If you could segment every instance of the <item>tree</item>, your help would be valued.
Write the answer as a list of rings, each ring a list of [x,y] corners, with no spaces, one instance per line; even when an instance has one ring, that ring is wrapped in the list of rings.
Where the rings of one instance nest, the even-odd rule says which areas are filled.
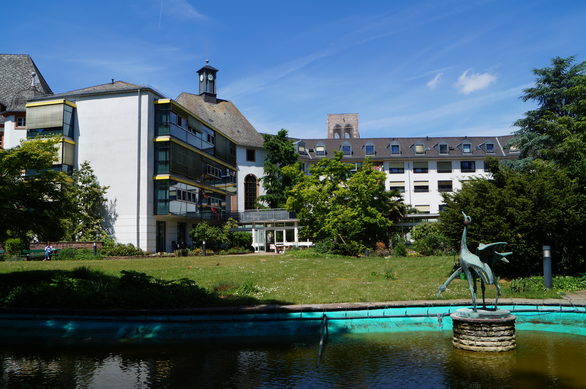
[[[44,138],[21,142],[19,146],[6,150],[0,150],[0,241],[4,241],[9,237],[15,237],[27,241],[32,237],[42,240],[59,240],[65,232],[65,226],[63,221],[71,210],[63,189],[68,186],[68,178],[64,173],[50,169],[57,158],[57,149],[58,139],[52,138]]]
[[[109,187],[100,185],[96,176],[88,161],[85,161],[72,175],[73,182],[68,187],[67,193],[68,200],[72,207],[72,211],[67,221],[67,230],[66,239],[77,241],[103,240],[109,237],[105,229],[106,203],[106,193]]]
[[[334,251],[346,254],[356,254],[365,247],[372,248],[377,241],[388,241],[388,228],[403,215],[404,206],[397,191],[387,191],[385,187],[385,174],[372,169],[372,165],[368,159],[356,173],[352,174],[353,165],[342,162],[343,153],[337,152],[332,159],[324,158],[310,168],[310,176],[300,175],[295,176],[300,181],[291,189],[287,204],[287,209],[296,213],[302,227],[301,234],[315,242],[328,242]]]
[[[564,58],[557,57],[552,60],[552,66],[533,70],[537,77],[535,86],[524,90],[523,101],[535,101],[538,105],[536,109],[527,112],[524,118],[517,120],[514,125],[519,128],[510,144],[520,149],[520,160],[513,165],[521,168],[531,161],[537,159],[547,160],[568,171],[572,177],[579,178],[583,186],[586,185],[586,61],[576,64],[574,57]]]
[[[281,129],[276,135],[264,134],[264,147],[266,151],[266,158],[264,164],[264,177],[261,179],[265,190],[265,194],[259,197],[259,201],[265,203],[271,208],[279,208],[284,207],[287,200],[287,192],[294,184],[290,176],[283,174],[283,167],[297,164],[297,156],[292,141],[287,138],[287,130]]]
[[[585,229],[586,197],[579,189],[579,184],[564,171],[547,162],[539,161],[530,162],[523,171],[500,165],[493,160],[488,163],[493,179],[474,179],[467,182],[459,192],[451,194],[444,194],[444,200],[448,208],[440,214],[441,231],[452,240],[454,247],[458,247],[463,225],[462,211],[471,216],[473,223],[469,226],[468,241],[471,248],[482,242],[487,243],[501,241],[509,242],[505,250],[514,252],[508,265],[502,266],[497,273],[510,276],[541,275],[542,251],[542,244],[552,245],[555,269],[556,274],[573,274],[586,271],[583,233]]]
[[[219,226],[215,226],[211,225],[206,222],[202,222],[197,224],[191,231],[192,240],[195,247],[203,247],[203,242],[206,241],[206,248],[213,250],[218,250],[227,240],[225,232],[223,228]]]

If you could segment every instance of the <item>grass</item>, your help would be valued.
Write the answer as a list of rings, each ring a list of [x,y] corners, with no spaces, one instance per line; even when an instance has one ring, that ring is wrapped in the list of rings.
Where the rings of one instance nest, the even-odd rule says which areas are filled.
[[[120,279],[123,270],[144,273],[152,278],[159,287],[174,280],[184,279],[192,280],[210,294],[206,304],[280,303],[285,304],[335,303],[344,302],[373,302],[434,299],[438,287],[448,278],[454,264],[454,257],[425,257],[413,258],[399,257],[386,259],[377,257],[359,258],[320,255],[313,258],[299,252],[283,255],[251,255],[192,257],[142,258],[111,260],[59,261],[37,262],[0,262],[0,277],[7,281],[16,275],[9,273],[22,272],[38,275],[58,271],[61,277],[70,277],[71,272],[82,264],[88,270],[95,271],[109,279],[102,284]],[[531,282],[528,287],[511,287],[511,282],[501,282],[502,297],[553,298],[559,297],[559,290],[548,291]],[[469,298],[466,280],[455,279],[440,298],[445,299]],[[487,297],[494,298],[495,287],[487,286]],[[166,302],[162,298],[156,306],[165,307]],[[190,306],[187,298],[180,306]],[[53,281],[52,285],[71,285]],[[172,293],[178,293],[176,282],[174,288]],[[5,288],[2,299],[9,293]],[[109,291],[108,297],[117,294]],[[132,304],[132,299],[124,305]]]

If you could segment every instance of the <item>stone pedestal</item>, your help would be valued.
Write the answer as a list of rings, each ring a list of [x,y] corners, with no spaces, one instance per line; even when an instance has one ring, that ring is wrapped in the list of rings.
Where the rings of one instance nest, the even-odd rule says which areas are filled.
[[[515,328],[515,321],[516,317],[505,310],[485,310],[479,309],[476,311],[466,308],[460,309],[450,315],[453,322],[453,345],[457,348],[471,351],[490,352],[500,352],[512,350],[516,348]]]

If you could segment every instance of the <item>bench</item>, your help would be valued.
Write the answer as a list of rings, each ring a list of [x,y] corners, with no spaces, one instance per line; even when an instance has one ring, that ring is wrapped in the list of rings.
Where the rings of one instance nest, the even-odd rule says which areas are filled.
[[[34,257],[42,257],[44,258],[45,253],[44,249],[34,249],[32,250],[22,250],[20,256],[21,257],[26,260],[29,260]],[[51,257],[54,258],[58,256],[59,254],[60,249],[53,249],[53,251]]]

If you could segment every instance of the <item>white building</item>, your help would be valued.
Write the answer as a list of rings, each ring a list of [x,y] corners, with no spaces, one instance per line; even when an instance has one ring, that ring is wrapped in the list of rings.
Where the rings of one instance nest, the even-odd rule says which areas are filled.
[[[48,134],[61,135],[61,158],[57,167],[68,172],[85,161],[89,161],[102,186],[107,184],[111,226],[114,235],[120,243],[131,243],[149,252],[169,251],[178,246],[190,246],[189,230],[201,220],[223,221],[237,210],[236,192],[237,153],[234,139],[178,102],[166,98],[151,88],[118,81],[31,100],[27,105],[27,137]],[[209,95],[215,98],[215,68],[205,67],[199,70],[201,98]]]

